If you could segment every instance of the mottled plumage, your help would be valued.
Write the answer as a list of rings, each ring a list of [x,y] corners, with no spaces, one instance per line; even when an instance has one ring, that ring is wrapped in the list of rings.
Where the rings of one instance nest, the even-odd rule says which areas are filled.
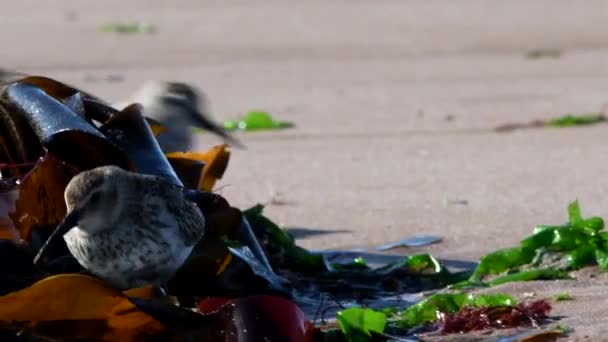
[[[190,254],[194,246],[204,234],[204,218],[196,205],[183,198],[182,189],[158,177],[128,172],[114,166],[104,166],[78,174],[70,182],[65,191],[65,200],[69,213],[77,212],[77,225],[70,229],[63,237],[71,253],[85,269],[99,276],[119,288],[131,288],[150,284],[161,285],[168,281]]]
[[[121,109],[132,103],[138,103],[143,106],[145,115],[161,123],[167,128],[166,132],[161,133],[158,137],[159,144],[164,152],[188,151],[192,148],[193,138],[192,128],[204,129],[220,136],[228,143],[237,147],[245,147],[240,142],[226,131],[223,126],[212,121],[210,111],[208,99],[204,93],[187,84],[179,82],[167,82],[149,81],[125,103],[114,104],[117,109]]]

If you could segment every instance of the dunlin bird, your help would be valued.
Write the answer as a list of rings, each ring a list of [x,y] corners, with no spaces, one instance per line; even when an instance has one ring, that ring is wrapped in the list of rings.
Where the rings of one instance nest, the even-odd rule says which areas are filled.
[[[88,271],[100,277],[118,289],[126,289],[150,284],[162,287],[182,265],[204,233],[205,220],[197,206],[183,197],[182,189],[159,177],[129,172],[115,166],[104,166],[79,173],[68,183],[64,194],[68,213],[46,244],[51,244],[53,239],[63,236],[69,250],[79,263]],[[43,256],[41,251],[36,259],[36,264]]]
[[[243,144],[224,129],[222,125],[212,121],[209,106],[209,102],[204,92],[196,89],[192,86],[181,82],[170,82],[148,81],[130,98],[128,102],[118,103],[114,105],[117,109],[121,109],[127,105],[135,102],[143,105],[145,115],[163,124],[168,130],[158,135],[158,141],[164,153],[186,151],[191,150],[193,139],[192,128],[199,128],[209,131],[222,137],[224,141],[233,146],[243,148]]]

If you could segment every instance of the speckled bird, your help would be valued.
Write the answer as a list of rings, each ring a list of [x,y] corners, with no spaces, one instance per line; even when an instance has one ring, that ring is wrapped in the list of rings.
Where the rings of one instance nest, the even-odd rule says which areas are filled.
[[[159,177],[129,172],[115,166],[104,166],[77,174],[68,184],[64,192],[68,213],[62,224],[67,226],[61,229],[67,230],[63,237],[71,253],[86,270],[100,277],[117,288],[126,289],[150,284],[163,287],[189,256],[194,246],[204,235],[205,220],[197,205],[183,198],[182,189]]]
[[[185,83],[181,82],[147,81],[127,102],[119,103],[113,105],[119,110],[132,103],[138,103],[143,106],[145,115],[163,124],[168,129],[157,137],[161,148],[165,153],[189,151],[193,143],[193,135],[192,128],[199,128],[213,133],[222,137],[225,142],[235,147],[244,148],[243,144],[233,136],[221,125],[212,121],[210,111],[209,100],[203,91]]]

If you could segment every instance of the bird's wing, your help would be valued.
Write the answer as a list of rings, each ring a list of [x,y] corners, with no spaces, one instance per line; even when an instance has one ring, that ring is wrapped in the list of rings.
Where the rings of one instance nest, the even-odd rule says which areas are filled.
[[[197,205],[187,200],[183,199],[183,205],[180,211],[181,215],[178,216],[178,221],[180,224],[180,232],[186,246],[193,246],[203,237],[205,230],[205,221],[201,211],[200,210]]]
[[[148,183],[148,188],[152,195],[161,196],[164,200],[170,213],[175,216],[179,224],[179,231],[183,239],[186,246],[191,246],[196,244],[204,234],[205,222],[203,215],[197,205],[184,198],[183,192],[183,188],[177,186],[160,177],[150,176],[153,181]]]
[[[204,233],[205,223],[203,215],[196,204],[185,199],[183,192],[183,187],[177,186],[166,179],[158,176],[142,174],[137,174],[132,177],[129,184],[133,187],[133,193],[138,194],[144,193],[151,198],[163,199],[161,201],[172,216],[175,217],[179,225],[179,232],[182,236],[186,246],[191,246],[197,243]]]

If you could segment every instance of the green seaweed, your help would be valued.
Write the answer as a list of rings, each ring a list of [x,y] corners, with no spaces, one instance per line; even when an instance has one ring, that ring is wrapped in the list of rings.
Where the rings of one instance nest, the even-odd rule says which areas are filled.
[[[383,274],[387,274],[397,269],[406,269],[409,273],[422,274],[438,274],[447,271],[435,258],[428,254],[416,254],[418,255],[405,256],[401,262],[386,265],[376,269],[376,272]]]
[[[369,270],[370,268],[367,264],[367,263],[363,257],[356,257],[358,258],[354,258],[352,262],[344,264],[345,263],[332,263],[332,267],[337,271],[343,271],[364,270]]]
[[[604,219],[597,217],[583,218],[578,201],[574,201],[568,205],[568,223],[560,226],[553,226],[543,225],[535,227],[533,235],[521,241],[519,246],[494,252],[482,257],[480,263],[467,283],[459,284],[460,286],[473,284],[491,286],[513,281],[522,281],[544,279],[559,279],[568,278],[567,271],[575,270],[588,265],[599,265],[603,270],[608,269],[608,233],[602,231],[604,227]],[[484,282],[489,275],[503,275],[497,278]],[[547,260],[551,260],[551,266],[543,265]]]
[[[324,260],[322,255],[312,253],[305,249],[296,245],[294,239],[290,234],[268,218],[263,213],[264,205],[258,204],[242,212],[250,224],[258,240],[265,241],[266,250],[272,255],[281,255],[281,264],[275,266],[305,273],[313,273],[327,270]]]
[[[153,25],[145,23],[110,23],[104,24],[99,27],[99,31],[104,32],[109,32],[121,34],[152,34],[157,32],[157,28]]]
[[[336,317],[341,330],[348,341],[352,342],[365,341],[369,341],[371,337],[371,332],[381,333],[384,331],[387,321],[387,317],[384,313],[367,308],[349,308],[336,313]]]
[[[553,127],[566,127],[595,124],[606,121],[606,117],[602,114],[598,113],[590,113],[586,114],[578,115],[568,114],[561,117],[550,119],[547,123],[548,126]]]
[[[564,271],[551,269],[535,269],[533,270],[523,271],[499,277],[493,279],[486,284],[489,286],[494,286],[510,282],[521,281],[544,280],[565,279],[569,279],[570,277],[568,273]]]
[[[568,293],[564,292],[562,293],[560,293],[554,296],[555,301],[570,301],[574,300],[574,297]]]
[[[573,328],[565,324],[563,324],[559,323],[561,324],[557,324],[552,328],[554,329],[557,331],[558,331],[565,335],[572,333],[574,330]]]
[[[504,249],[490,253],[482,257],[479,264],[471,277],[471,281],[481,280],[483,276],[502,273],[514,268],[531,262],[534,256],[526,252],[526,248],[518,247]]]
[[[464,307],[491,307],[517,304],[517,300],[508,294],[501,293],[497,294],[479,295],[460,293],[438,293],[427,298],[416,304],[411,306],[401,313],[397,324],[403,328],[411,328],[436,321],[439,313],[448,314],[452,314],[457,312]]]
[[[294,126],[292,122],[279,121],[275,120],[268,112],[262,111],[250,111],[242,117],[236,120],[228,120],[224,122],[224,128],[229,131],[238,130],[248,131],[265,130],[271,130],[289,128]]]
[[[385,277],[404,281],[410,286],[413,279],[419,279],[426,285],[431,284],[438,288],[450,286],[452,290],[479,287],[490,287],[516,281],[560,279],[570,279],[570,271],[589,265],[599,265],[603,270],[608,270],[608,232],[604,231],[604,220],[599,217],[583,217],[578,201],[573,201],[568,206],[568,222],[561,225],[539,225],[534,228],[532,235],[520,241],[518,246],[493,252],[482,257],[478,266],[473,272],[452,273],[432,256],[428,254],[417,254],[404,257],[401,261],[372,269],[363,257],[354,258],[350,263],[333,263],[334,272],[329,272],[322,256],[296,246],[293,237],[263,215],[263,206],[258,205],[243,212],[261,241],[269,241],[267,248],[280,251],[285,268],[302,272],[328,272],[341,279],[381,279]],[[474,295],[463,292],[449,293],[443,291],[433,295],[402,311],[354,308],[341,311],[337,318],[343,336],[349,341],[367,341],[386,332],[397,331],[403,334],[405,330],[436,321],[439,314],[453,314],[466,307],[478,308],[516,305],[516,300],[508,294]]]

